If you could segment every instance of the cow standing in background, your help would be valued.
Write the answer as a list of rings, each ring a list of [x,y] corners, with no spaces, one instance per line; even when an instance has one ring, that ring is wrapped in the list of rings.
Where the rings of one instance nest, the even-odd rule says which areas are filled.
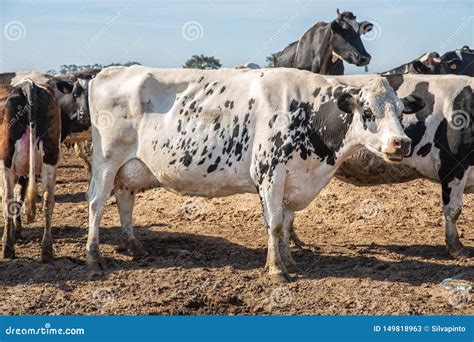
[[[356,18],[352,12],[346,12],[340,13],[337,9],[337,18],[330,23],[318,22],[302,35],[300,39],[292,43],[277,55],[275,65],[277,67],[285,67],[311,71],[315,73],[330,75],[344,75],[344,69],[343,61],[360,66],[364,66],[369,64],[371,57],[365,49],[360,36],[368,32],[373,28],[373,24],[365,21],[360,23],[356,21]]]
[[[43,196],[44,232],[41,247],[41,261],[46,262],[53,258],[53,245],[51,231],[51,223],[54,204],[54,191],[60,151],[60,135],[61,127],[59,106],[56,102],[53,89],[46,85],[37,85],[29,78],[13,86],[0,84],[0,174],[3,191],[2,199],[3,203],[3,213],[5,222],[2,240],[2,258],[15,258],[14,244],[15,242],[14,227],[20,223],[21,203],[14,199],[14,185],[20,176],[23,180],[23,188],[26,184],[28,189],[21,191],[26,195],[25,202],[27,218],[30,223],[35,218],[37,189],[36,176],[41,175],[44,191]]]
[[[463,46],[463,48],[448,52],[444,54],[441,58],[442,62],[447,65],[448,73],[453,74],[460,75],[464,75],[474,77],[474,50],[472,50],[467,46]]]
[[[450,74],[470,76],[474,77],[474,51],[467,46],[464,46],[463,48],[447,52],[441,56],[436,52],[427,53],[416,59],[391,70],[381,73],[383,75],[406,74],[430,74],[434,75],[439,74]]]
[[[448,72],[446,63],[443,62],[440,56],[437,52],[429,52],[431,53],[426,53],[410,62],[404,64],[400,66],[387,71],[381,73],[382,75],[405,74],[411,73],[412,74],[447,74]]]
[[[90,119],[88,105],[88,82],[101,70],[95,69],[62,75],[51,76],[38,72],[22,72],[0,73],[0,84],[13,86],[15,84],[27,78],[31,79],[38,84],[44,84],[48,83],[54,91],[56,98],[60,105],[61,109],[61,141],[68,146],[73,146],[77,156],[82,160],[89,174],[91,167],[87,156],[84,147],[85,142],[91,140],[90,125]]]
[[[84,145],[86,141],[91,141],[90,118],[88,102],[88,85],[90,81],[100,70],[95,69],[93,70],[85,71],[56,76],[49,82],[54,88],[59,90],[58,100],[61,107],[62,131],[61,133],[62,141],[66,146],[73,146],[77,156],[81,159],[90,175],[91,171],[91,164],[86,154]]]

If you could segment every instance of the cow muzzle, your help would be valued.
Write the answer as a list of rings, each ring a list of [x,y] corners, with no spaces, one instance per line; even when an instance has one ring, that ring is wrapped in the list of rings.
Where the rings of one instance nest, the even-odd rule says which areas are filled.
[[[354,63],[358,66],[365,66],[369,64],[371,60],[371,56],[369,55],[360,55],[356,63]]]
[[[383,151],[385,159],[390,162],[401,162],[405,156],[409,155],[411,151],[411,139],[403,137],[396,137],[391,139],[385,151]]]

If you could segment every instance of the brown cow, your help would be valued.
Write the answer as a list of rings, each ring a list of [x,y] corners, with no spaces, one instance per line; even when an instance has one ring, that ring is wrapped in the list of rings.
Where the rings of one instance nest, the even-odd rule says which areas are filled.
[[[41,261],[45,262],[51,260],[53,256],[53,246],[51,232],[51,222],[54,204],[54,191],[60,151],[61,113],[52,88],[47,85],[38,85],[30,79],[26,79],[15,85],[0,85],[0,175],[3,192],[3,211],[5,222],[2,241],[2,257],[7,258],[15,258],[14,244],[15,240],[14,229],[19,229],[21,225],[20,215],[21,203],[14,198],[14,186],[16,182],[22,185],[22,194],[25,198],[25,205],[28,222],[34,220],[37,192],[36,177],[41,174],[44,191],[43,197],[44,225],[44,232],[42,243]]]

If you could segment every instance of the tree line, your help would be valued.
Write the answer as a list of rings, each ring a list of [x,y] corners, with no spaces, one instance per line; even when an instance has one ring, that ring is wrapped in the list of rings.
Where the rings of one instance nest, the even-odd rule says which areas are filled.
[[[58,70],[52,69],[47,71],[46,73],[51,75],[64,74],[88,70],[95,69],[101,69],[106,68],[112,66],[122,66],[141,65],[141,63],[134,61],[129,61],[125,63],[113,63],[105,65],[96,63],[96,64],[81,65],[71,64],[64,64],[60,66]],[[222,65],[219,60],[213,56],[206,56],[202,54],[198,55],[194,55],[184,63],[183,68],[206,69],[208,70],[219,69]],[[276,53],[274,53],[267,57],[266,58],[266,67],[275,67]]]

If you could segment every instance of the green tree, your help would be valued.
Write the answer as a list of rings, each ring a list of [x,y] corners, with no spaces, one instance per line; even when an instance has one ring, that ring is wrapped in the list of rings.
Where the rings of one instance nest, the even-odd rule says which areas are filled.
[[[183,68],[205,69],[218,69],[222,66],[219,60],[212,56],[205,56],[202,54],[200,55],[194,55],[188,60],[187,60],[183,66]]]
[[[73,64],[67,65],[65,64],[60,66],[59,71],[58,73],[56,70],[49,70],[48,69],[47,74],[54,75],[59,73],[60,74],[64,74],[95,69],[101,69],[112,66],[123,66],[140,65],[140,63],[135,61],[129,61],[125,63],[113,63],[105,65],[99,64],[97,63],[89,65],[77,65]]]
[[[267,63],[266,67],[268,68],[272,68],[275,67],[276,62],[276,58],[278,54],[279,53],[272,53],[270,56],[266,57],[266,61]]]

